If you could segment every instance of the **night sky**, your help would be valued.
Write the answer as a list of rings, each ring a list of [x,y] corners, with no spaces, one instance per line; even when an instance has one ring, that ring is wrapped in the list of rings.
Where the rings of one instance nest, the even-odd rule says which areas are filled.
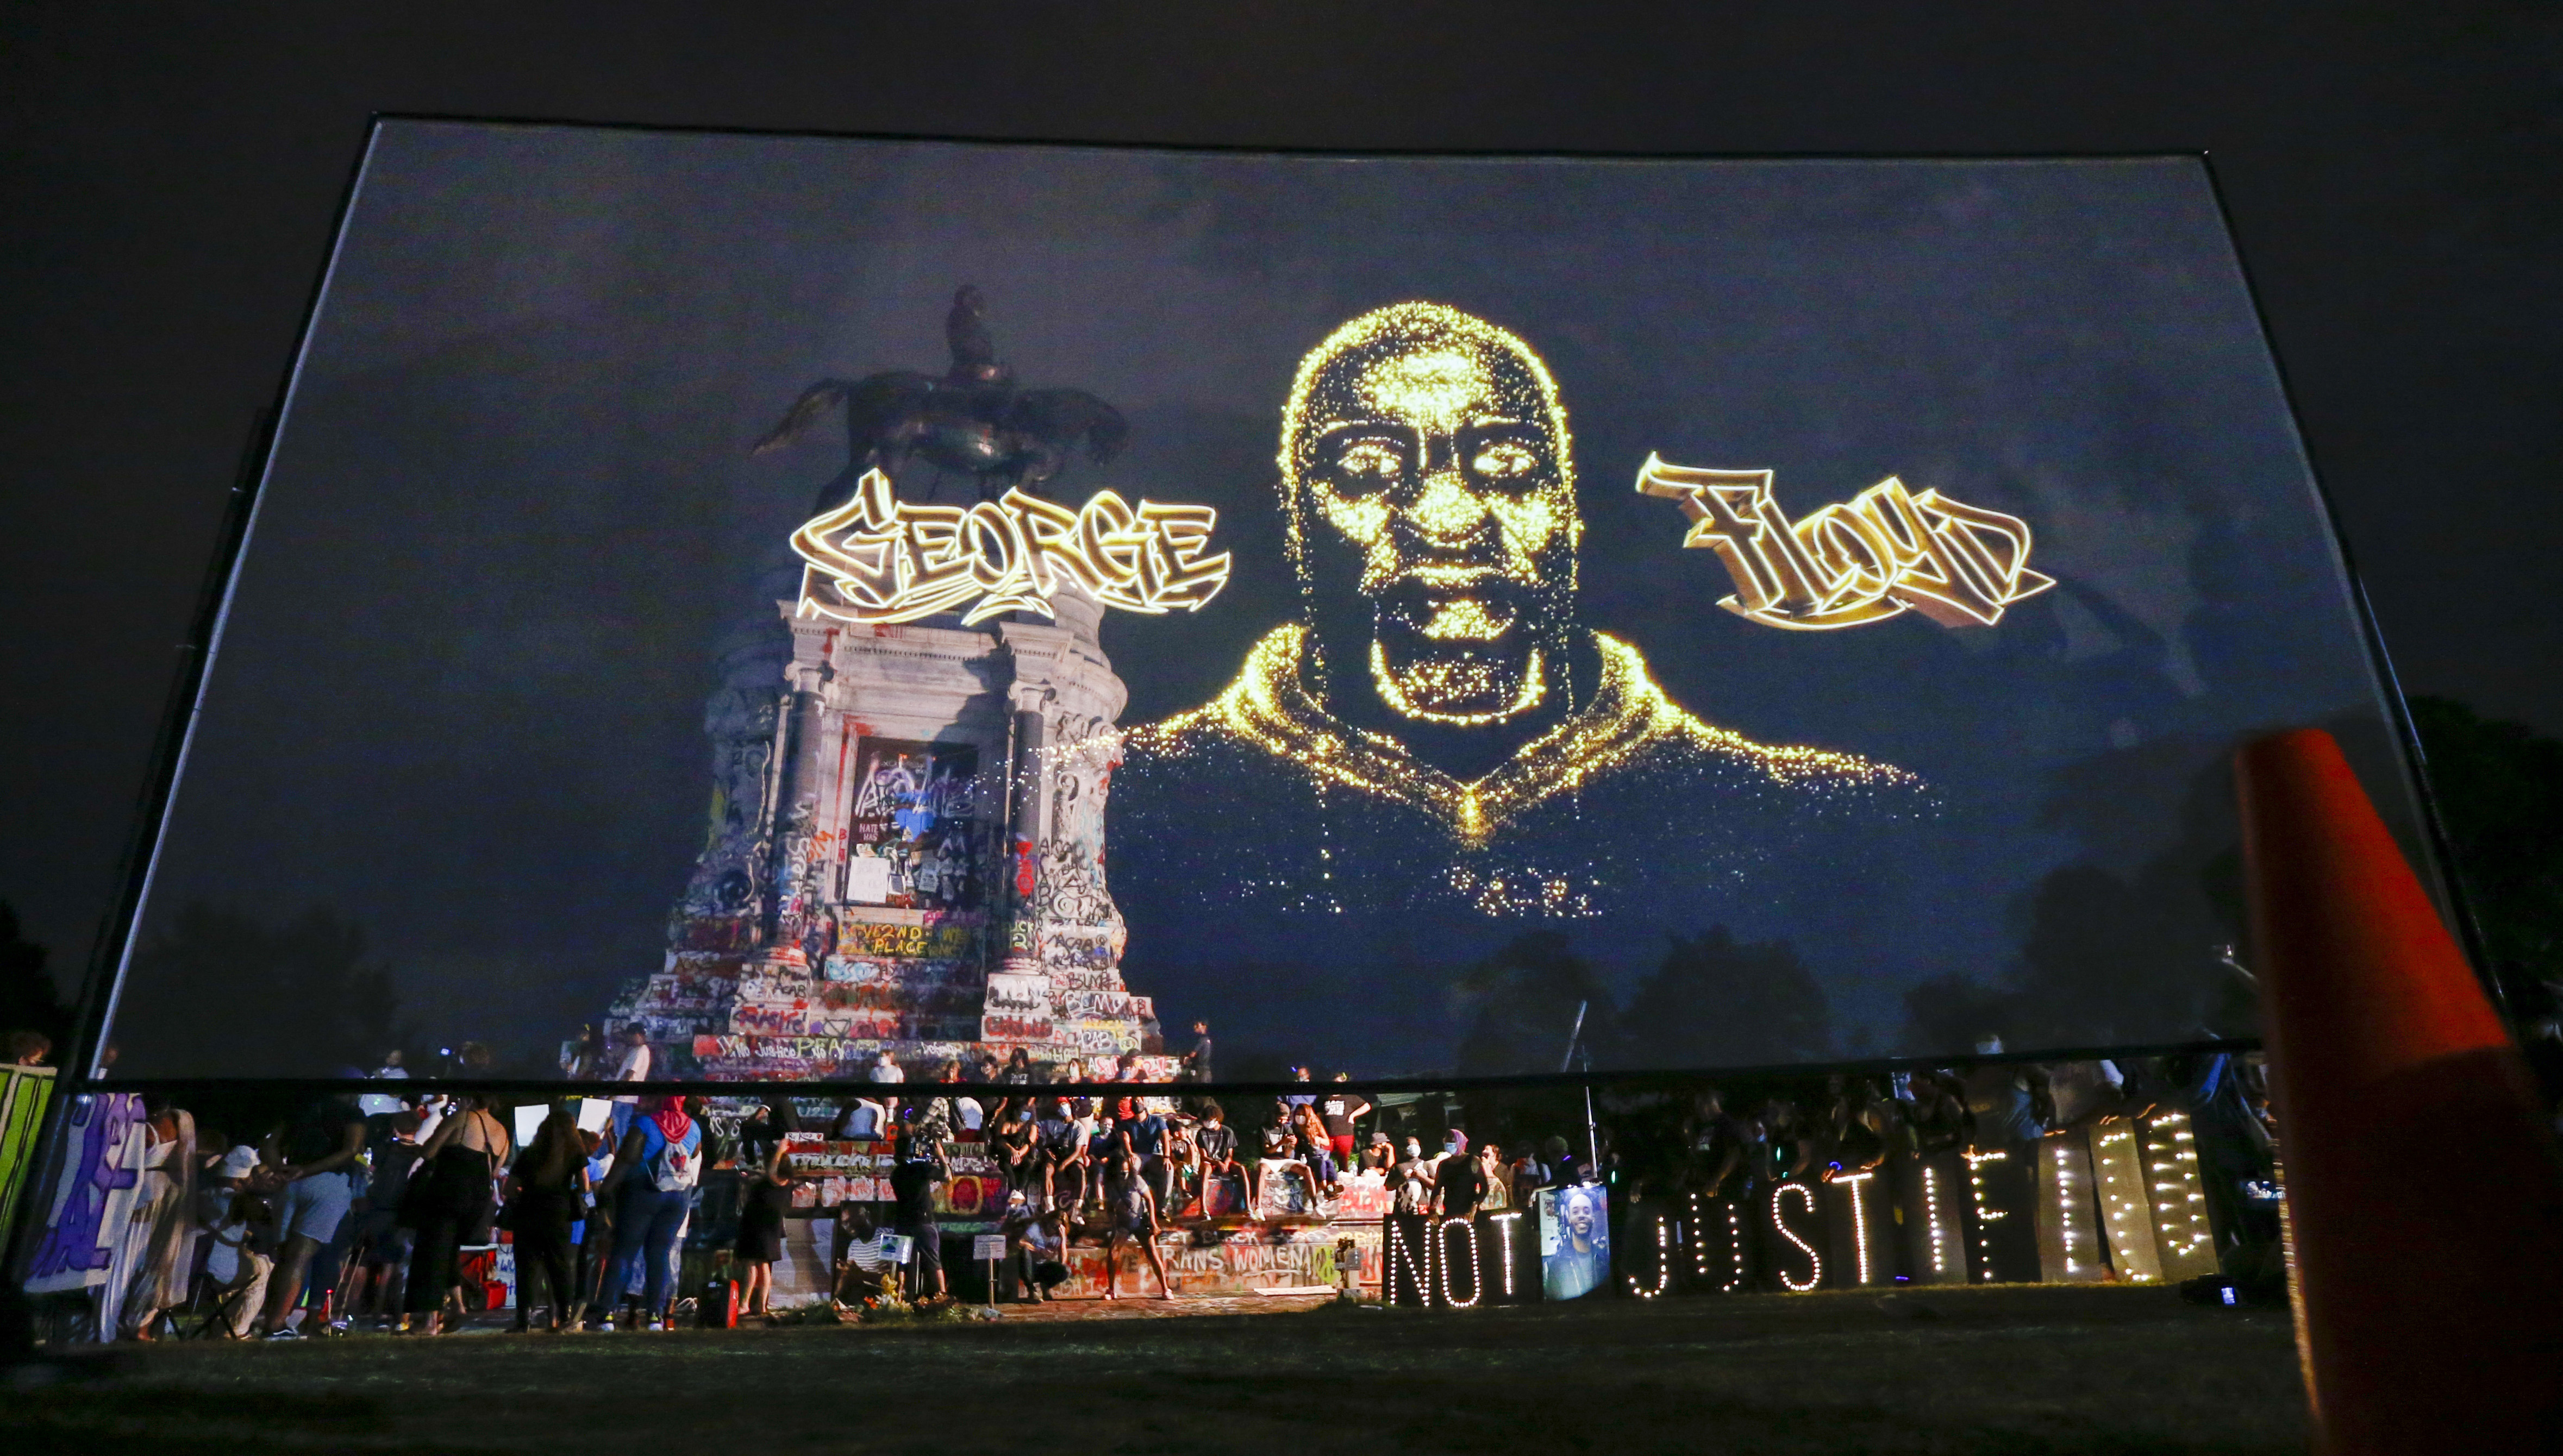
[[[1661,505],[1625,496],[1633,451],[1776,467],[1789,502],[1842,498],[1885,472],[2059,523],[2041,544],[2068,555],[2076,529],[2195,563],[2193,490],[2285,476],[2288,446],[2225,258],[2195,244],[2215,205],[2188,179],[2082,250],[2117,263],[1991,305],[1931,275],[1955,238],[2008,238],[2014,262],[2059,239],[2022,198],[1975,183],[1859,207],[1836,196],[1722,205],[1683,241],[1715,246],[1716,353],[1700,359],[1495,262],[1461,210],[1365,215],[1429,254],[1297,271],[1244,200],[1150,193],[1227,300],[1213,316],[1115,271],[1109,248],[1042,261],[1047,297],[992,281],[1029,262],[1001,230],[958,254],[936,230],[984,199],[864,194],[905,218],[913,252],[862,264],[847,255],[875,227],[855,188],[631,162],[573,166],[544,195],[557,219],[537,242],[418,266],[410,280],[481,301],[430,317],[351,314],[295,455],[366,511],[319,516],[265,537],[336,560],[372,531],[418,548],[370,567],[376,598],[349,612],[272,601],[273,641],[327,644],[347,666],[258,727],[265,765],[231,789],[266,842],[327,851],[305,898],[396,869],[414,908],[370,926],[380,951],[419,988],[463,986],[529,956],[586,968],[648,954],[699,827],[708,644],[753,583],[750,553],[799,511],[824,448],[749,463],[739,448],[813,374],[937,362],[940,298],[964,273],[992,287],[1001,346],[1029,374],[1096,389],[1141,426],[1128,469],[1193,500],[1251,489],[1281,386],[1312,327],[1419,287],[1507,322],[1548,353],[1576,415],[1588,522],[1588,616],[1646,646],[1678,701],[1756,736],[1847,746],[1947,778],[1941,713],[1842,693],[1762,695],[1783,637],[1717,621],[1714,652],[1680,637],[1680,555],[1606,578],[1596,567],[1604,535],[1668,530]],[[1279,146],[1755,151],[2011,152],[2208,150],[2305,429],[2407,686],[2563,728],[2545,558],[2558,542],[2543,477],[2553,449],[2555,22],[2492,6],[2314,30],[2173,12],[2099,33],[2059,18],[1804,23],[1788,32],[1558,16],[1521,26],[1419,7],[1483,27],[1426,66],[1374,10],[1306,11],[1199,34],[1126,15],[1041,32],[812,22],[800,35],[686,36],[658,25],[439,29],[314,11],[305,23],[123,23],[21,8],[0,40],[14,145],[0,151],[11,489],[0,493],[12,792],[0,798],[0,890],[73,975],[110,895],[175,653],[235,462],[284,368],[369,109]],[[2147,638],[2188,610],[2269,622],[2305,562],[2229,562],[2194,602],[2150,600],[2121,549],[2085,571],[2084,623],[2061,593],[2019,635],[2068,663],[2096,627],[2150,664],[2038,748],[2060,755],[2186,731],[2202,697],[2241,724],[2343,706],[2272,664],[2335,684],[2338,664]],[[1192,702],[1231,669],[1258,595],[1244,574],[1221,609],[1164,634],[1165,673],[1133,672],[1134,626],[1112,629],[1137,716]],[[1889,661],[1972,701],[1989,657],[1919,623],[1847,634],[1818,677]],[[2227,297],[2149,354],[2129,342],[2104,277]],[[627,945],[563,932],[557,909],[605,893],[648,907]],[[589,575],[488,572],[493,519],[513,546],[577,547]],[[578,266],[618,216],[664,233],[671,256]],[[313,793],[384,730],[445,750],[368,761],[360,792]],[[457,725],[521,732],[502,772],[458,750]],[[540,870],[430,845],[575,846]],[[604,665],[629,689],[564,717],[557,695]],[[1617,237],[1601,281],[1637,288],[1651,240]],[[1848,269],[1824,239],[1901,238],[1885,266]],[[2001,403],[2045,399],[2050,432],[1991,430]],[[713,288],[719,323],[663,328],[688,289]],[[2197,433],[2218,412],[2260,422],[2249,442]],[[1736,302],[1795,298],[1804,330]],[[1023,227],[1099,198],[1027,202]],[[681,266],[685,249],[732,265],[720,280]],[[439,494],[463,480],[513,515]],[[588,1002],[567,993],[531,1014],[577,1017]],[[2104,518],[2070,493],[2105,475]],[[673,207],[709,189],[737,210]],[[2076,337],[2077,308],[2117,342]],[[636,357],[633,330],[673,345]]]

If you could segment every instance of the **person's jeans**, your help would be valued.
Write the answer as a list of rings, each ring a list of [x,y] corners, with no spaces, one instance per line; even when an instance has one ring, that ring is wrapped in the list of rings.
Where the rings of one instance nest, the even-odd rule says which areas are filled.
[[[626,1189],[615,1219],[615,1268],[608,1292],[628,1290],[635,1272],[642,1276],[644,1309],[651,1317],[664,1317],[673,1296],[673,1251],[690,1209],[689,1189],[663,1190],[651,1185],[636,1185]]]

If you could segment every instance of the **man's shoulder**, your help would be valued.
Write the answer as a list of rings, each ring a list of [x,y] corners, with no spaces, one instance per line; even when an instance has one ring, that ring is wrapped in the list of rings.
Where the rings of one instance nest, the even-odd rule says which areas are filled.
[[[1808,745],[1763,742],[1736,730],[1710,723],[1678,704],[1657,683],[1640,649],[1605,633],[1592,636],[1604,658],[1606,680],[1614,690],[1624,752],[1619,766],[1630,776],[1680,775],[1831,797],[1873,797],[1893,802],[1928,798],[1925,781],[1912,771],[1854,752]]]

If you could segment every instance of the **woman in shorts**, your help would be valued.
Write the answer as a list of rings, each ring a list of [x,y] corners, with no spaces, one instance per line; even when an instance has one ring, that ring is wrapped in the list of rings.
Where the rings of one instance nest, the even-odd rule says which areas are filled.
[[[1106,1206],[1109,1221],[1105,1259],[1105,1300],[1115,1299],[1119,1248],[1124,1239],[1135,1240],[1143,1257],[1159,1279],[1161,1298],[1172,1299],[1171,1283],[1154,1239],[1160,1225],[1153,1192],[1139,1173],[1136,1158],[1125,1150],[1113,1154],[1105,1183]]]

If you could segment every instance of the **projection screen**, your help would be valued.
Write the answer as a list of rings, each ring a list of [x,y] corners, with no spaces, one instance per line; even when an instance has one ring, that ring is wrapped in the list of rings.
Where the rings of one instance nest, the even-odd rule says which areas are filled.
[[[2358,604],[2201,161],[1759,161],[1319,156],[966,144],[387,120],[373,133],[289,390],[129,943],[112,1026],[119,1075],[323,1076],[407,1045],[486,1048],[477,1070],[554,1076],[566,1041],[641,1025],[669,1077],[838,1077],[1022,1051],[1035,1076],[1174,1075],[1207,1021],[1224,1081],[1306,1065],[1374,1078],[1758,1066],[1964,1052],[1987,1031],[2026,1052],[2253,1034],[2228,756],[2249,735],[2303,724],[2333,728],[2407,839],[2420,815]]]

